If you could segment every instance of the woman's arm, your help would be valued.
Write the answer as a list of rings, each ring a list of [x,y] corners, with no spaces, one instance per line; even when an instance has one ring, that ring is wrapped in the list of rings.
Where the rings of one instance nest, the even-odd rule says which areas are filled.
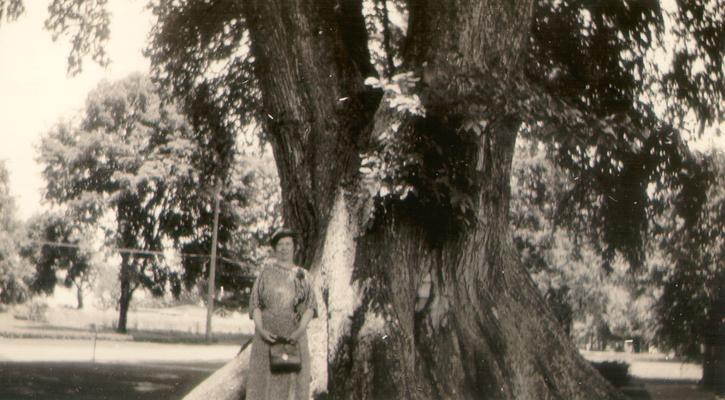
[[[290,339],[297,341],[305,332],[309,323],[314,316],[314,310],[309,308],[304,311],[297,329],[290,334]]]

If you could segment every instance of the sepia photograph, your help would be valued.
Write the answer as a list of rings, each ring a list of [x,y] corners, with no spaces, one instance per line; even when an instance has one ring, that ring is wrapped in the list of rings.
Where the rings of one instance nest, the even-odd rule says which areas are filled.
[[[725,0],[0,0],[0,400],[425,400],[440,399],[725,400]]]

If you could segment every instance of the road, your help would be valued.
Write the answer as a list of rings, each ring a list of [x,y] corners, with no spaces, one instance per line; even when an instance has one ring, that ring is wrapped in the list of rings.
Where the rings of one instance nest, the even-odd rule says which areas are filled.
[[[95,342],[91,340],[26,339],[14,339],[0,338],[0,362],[98,362],[102,363],[175,362],[216,362],[223,363],[234,357],[242,345],[222,345],[176,344],[123,341],[113,341],[99,340]]]

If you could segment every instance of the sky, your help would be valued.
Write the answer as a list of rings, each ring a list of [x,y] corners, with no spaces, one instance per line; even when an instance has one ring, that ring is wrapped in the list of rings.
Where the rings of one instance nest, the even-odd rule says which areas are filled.
[[[41,196],[43,184],[40,165],[36,161],[41,135],[62,119],[69,119],[82,111],[87,93],[103,79],[114,80],[122,78],[133,72],[148,72],[149,64],[142,54],[153,19],[151,13],[145,9],[146,0],[109,0],[109,7],[111,14],[111,36],[106,48],[112,64],[108,67],[102,68],[89,59],[85,60],[83,73],[71,77],[66,75],[67,65],[66,60],[71,46],[61,40],[54,43],[49,32],[43,30],[43,22],[47,16],[47,7],[49,0],[25,0],[26,13],[13,23],[0,23],[0,160],[4,160],[10,175],[10,190],[16,201],[19,218],[25,219],[42,210]],[[713,145],[725,149],[725,136],[715,137],[709,135],[701,140],[697,148],[702,149]]]
[[[10,175],[10,190],[16,202],[19,218],[26,219],[41,210],[41,196],[43,184],[40,165],[35,161],[41,135],[62,119],[68,119],[82,111],[87,94],[102,80],[117,80],[137,71],[148,72],[149,64],[142,54],[152,21],[152,14],[145,8],[146,0],[109,0],[109,8],[111,15],[111,36],[106,49],[112,62],[108,68],[100,67],[90,59],[84,60],[83,73],[72,77],[67,75],[67,57],[71,47],[61,38],[53,43],[50,32],[43,29],[43,23],[47,15],[48,0],[25,0],[26,13],[17,20],[9,23],[4,21],[0,25],[0,160],[4,160]]]

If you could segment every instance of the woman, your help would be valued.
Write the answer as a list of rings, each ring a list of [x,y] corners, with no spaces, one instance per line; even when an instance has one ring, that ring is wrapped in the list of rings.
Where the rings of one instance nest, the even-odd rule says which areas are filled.
[[[295,248],[294,233],[287,229],[282,229],[274,234],[271,240],[275,258],[275,262],[264,267],[254,283],[250,300],[250,313],[255,325],[255,334],[252,344],[246,398],[248,400],[305,400],[309,399],[310,359],[306,331],[308,323],[316,314],[316,301],[306,271],[294,264],[293,260]],[[270,369],[269,350],[271,344],[281,340],[287,340],[299,344],[302,368],[297,372],[272,373]]]

